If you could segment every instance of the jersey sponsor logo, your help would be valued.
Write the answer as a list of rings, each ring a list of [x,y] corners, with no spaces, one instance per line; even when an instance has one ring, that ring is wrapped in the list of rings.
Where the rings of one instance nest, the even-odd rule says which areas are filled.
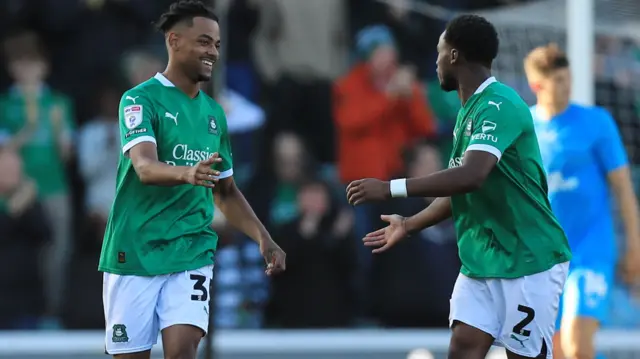
[[[178,112],[174,115],[168,112],[166,112],[165,115],[166,118],[168,118],[172,119],[175,123],[176,127],[178,124],[178,118],[179,112]]]
[[[129,137],[148,132],[146,128],[138,128],[129,131],[125,134],[125,138],[129,138]]]
[[[497,143],[498,139],[497,137],[489,133],[494,131],[497,127],[496,123],[489,121],[483,121],[481,128],[482,133],[472,135],[471,138],[472,141],[489,141],[493,143]]]
[[[463,163],[463,157],[452,157],[454,158],[450,158],[448,166],[448,168],[453,168],[461,166]]]
[[[576,177],[571,177],[565,178],[561,172],[553,172],[548,174],[547,178],[548,182],[548,189],[550,193],[557,192],[565,192],[572,191],[578,188],[579,184],[579,179]]]
[[[125,343],[129,341],[129,338],[126,330],[126,326],[122,324],[114,324],[112,328],[113,333],[112,336],[112,342],[117,343]]]
[[[483,121],[482,128],[481,128],[483,133],[491,132],[495,130],[497,126],[496,123],[489,121]]]
[[[499,111],[500,109],[500,104],[501,106],[502,102],[497,103],[493,101],[488,101],[488,105],[490,105],[495,106],[498,110]]]
[[[140,97],[138,96],[134,97],[130,96],[126,96],[125,99],[125,100],[129,100],[133,102],[134,104],[136,103],[136,99]]]
[[[208,147],[204,150],[194,149],[190,148],[187,144],[179,144],[174,147],[172,151],[173,160],[165,161],[166,163],[174,166],[178,165],[177,161],[184,161],[184,165],[192,166],[196,163],[203,160],[207,159],[212,156],[214,152],[210,152]]]
[[[475,134],[471,137],[472,141],[477,141],[475,140],[482,141],[489,141],[495,143],[497,143],[498,139],[496,136],[489,134],[481,133],[479,134]]]
[[[217,127],[215,116],[209,116],[208,127],[208,132],[215,135],[218,135],[218,125]]]
[[[608,291],[608,284],[605,276],[601,273],[596,272],[592,270],[586,270],[584,274],[584,284],[585,304],[587,307],[594,308],[598,307],[598,306],[607,295]]]
[[[467,121],[467,125],[464,134],[466,136],[471,136],[473,126],[473,122],[471,118],[470,117]]]
[[[143,105],[131,105],[124,107],[123,111],[124,115],[124,119],[125,125],[128,129],[134,129],[142,123],[143,117]]]

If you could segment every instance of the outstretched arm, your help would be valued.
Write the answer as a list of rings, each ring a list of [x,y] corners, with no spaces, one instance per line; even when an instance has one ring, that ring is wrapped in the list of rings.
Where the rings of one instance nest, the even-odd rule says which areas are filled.
[[[482,150],[472,150],[466,150],[461,166],[440,171],[425,177],[393,180],[389,182],[372,179],[364,179],[351,182],[347,188],[347,197],[350,204],[357,205],[368,201],[383,200],[393,197],[449,197],[453,195],[470,192],[480,188],[499,159],[493,154]]]
[[[413,216],[406,218],[405,223],[405,228],[408,233],[416,232],[439,223],[451,217],[452,216],[450,197],[439,197],[426,208]]]
[[[386,251],[404,238],[409,234],[416,232],[428,227],[436,224],[451,216],[451,209],[450,198],[442,197],[444,198],[437,198],[432,204],[422,211],[415,215],[407,218],[404,218],[398,215],[382,215],[381,219],[389,224],[388,226],[368,234],[363,238],[364,245],[368,247],[377,247],[372,250],[372,253],[380,253]]]
[[[459,148],[456,155],[450,161],[449,168],[422,178],[398,179],[387,182],[369,179],[365,179],[352,182],[348,187],[348,198],[350,203],[359,204],[368,201],[382,200],[392,197],[446,197],[471,192],[481,187],[492,170],[500,160],[503,154],[523,132],[525,121],[517,120],[531,115],[520,108],[515,107],[510,103],[505,103],[500,106],[487,106],[472,123],[470,118],[466,123],[472,130],[469,136],[469,142],[462,154]],[[489,101],[492,105],[496,101]]]
[[[481,187],[487,177],[499,159],[490,152],[469,150],[465,153],[462,165],[458,167],[452,168],[437,172],[425,177],[406,179],[406,195],[410,197],[448,197],[453,195],[465,193],[473,191]],[[394,186],[402,185],[403,180],[393,180],[398,182],[393,182],[391,186],[392,196],[395,189]],[[397,189],[402,192],[402,187]]]

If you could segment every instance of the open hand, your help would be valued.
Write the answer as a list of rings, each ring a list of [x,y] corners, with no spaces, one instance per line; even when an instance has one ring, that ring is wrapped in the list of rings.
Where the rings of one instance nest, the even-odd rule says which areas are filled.
[[[389,182],[377,180],[377,179],[368,178],[351,182],[347,187],[347,197],[349,204],[356,205],[366,202],[373,201],[381,201],[391,197],[390,187]]]
[[[407,231],[404,224],[405,218],[396,214],[392,215],[381,215],[382,220],[390,224],[386,227],[367,234],[363,240],[365,246],[372,247],[379,247],[372,250],[372,253],[380,253],[385,251],[407,236]]]
[[[267,266],[265,272],[269,276],[283,272],[286,268],[286,253],[271,239],[260,241],[260,251],[265,260]]]
[[[217,152],[209,158],[199,162],[190,168],[189,169],[185,176],[185,182],[197,186],[201,186],[209,188],[214,188],[218,181],[219,171],[213,169],[212,166],[222,161]]]

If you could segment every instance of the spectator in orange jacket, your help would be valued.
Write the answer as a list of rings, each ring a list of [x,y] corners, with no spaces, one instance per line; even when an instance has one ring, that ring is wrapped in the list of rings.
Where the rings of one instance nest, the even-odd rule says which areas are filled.
[[[362,29],[357,36],[357,50],[363,60],[355,65],[347,75],[337,81],[334,87],[334,114],[338,137],[338,166],[341,180],[345,183],[358,179],[370,177],[384,179],[388,179],[402,171],[401,153],[404,147],[418,139],[435,134],[436,126],[422,89],[411,68],[398,65],[397,54],[391,32],[384,26],[378,25]]]
[[[338,143],[338,165],[341,181],[345,184],[353,180],[370,177],[384,179],[389,179],[403,171],[401,155],[403,148],[412,142],[435,134],[436,130],[433,117],[427,105],[425,96],[411,68],[400,66],[397,61],[397,55],[394,39],[386,26],[377,25],[363,29],[358,33],[356,45],[361,61],[352,68],[350,72],[334,85],[333,112],[336,123]],[[370,308],[368,298],[371,261],[371,253],[365,246],[359,246],[358,269],[354,283],[359,297],[357,305],[362,311],[358,316],[366,316]],[[366,204],[355,207],[354,233],[359,240],[373,229],[380,211],[373,205]]]

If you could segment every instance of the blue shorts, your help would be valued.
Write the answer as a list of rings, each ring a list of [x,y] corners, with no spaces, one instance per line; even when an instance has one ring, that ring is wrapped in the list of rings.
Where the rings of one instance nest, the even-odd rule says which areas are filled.
[[[613,290],[615,266],[599,264],[599,265],[571,267],[565,284],[564,291],[560,299],[560,304],[555,328],[560,329],[561,318],[566,317],[583,317],[595,319],[602,323],[606,322],[609,316],[610,306],[610,294]]]

